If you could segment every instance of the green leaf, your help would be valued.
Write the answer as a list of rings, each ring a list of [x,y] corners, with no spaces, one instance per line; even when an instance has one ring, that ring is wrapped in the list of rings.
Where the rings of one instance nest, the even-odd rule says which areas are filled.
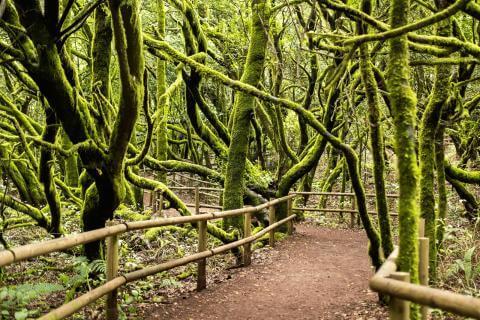
[[[471,248],[465,253],[464,260],[464,267],[465,277],[468,285],[470,283],[473,277],[472,266],[472,257],[476,248],[475,246]]]
[[[0,290],[0,301],[3,300],[5,300],[8,295],[8,292],[6,290],[2,290],[1,292]]]
[[[22,309],[22,310],[15,312],[14,316],[15,318],[15,320],[23,320],[27,319],[28,315],[28,311],[26,309]]]

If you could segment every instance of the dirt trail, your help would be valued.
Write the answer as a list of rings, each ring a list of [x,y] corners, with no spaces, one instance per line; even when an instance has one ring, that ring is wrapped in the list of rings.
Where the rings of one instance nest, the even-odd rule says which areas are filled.
[[[152,310],[148,319],[227,319],[231,320],[242,319],[365,319],[385,319],[383,312],[376,305],[376,295],[368,290],[367,282],[372,273],[370,267],[367,254],[367,241],[362,231],[342,230],[334,230],[305,225],[298,225],[294,236],[278,244],[271,254],[271,259],[263,260],[259,257],[253,260],[251,267],[231,270],[231,279],[219,284],[209,284],[209,288],[199,293],[194,292],[169,304],[163,304]]]

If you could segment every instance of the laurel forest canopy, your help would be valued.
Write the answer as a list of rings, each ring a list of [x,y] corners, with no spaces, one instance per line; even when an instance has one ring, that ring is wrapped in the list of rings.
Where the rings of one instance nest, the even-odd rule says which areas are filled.
[[[18,228],[40,228],[53,237],[100,228],[110,219],[148,219],[143,200],[144,189],[163,192],[165,209],[174,208],[182,215],[192,215],[192,210],[169,186],[167,175],[175,172],[192,174],[225,188],[219,204],[226,210],[263,203],[270,198],[286,196],[290,191],[331,191],[338,182],[354,192],[360,219],[370,244],[368,253],[376,269],[393,250],[393,234],[398,234],[400,270],[409,271],[413,282],[418,282],[416,238],[419,218],[425,218],[426,236],[430,238],[430,278],[435,281],[437,258],[444,239],[448,209],[447,186],[451,185],[465,206],[464,218],[475,223],[479,210],[474,185],[480,184],[479,158],[480,95],[476,65],[480,60],[480,6],[475,1],[461,0],[248,0],[222,1],[196,0],[6,0],[0,26],[0,168],[2,175],[0,206],[1,243],[7,249],[9,231]],[[227,244],[241,237],[243,216],[225,218],[222,223],[208,223],[208,233]],[[399,193],[398,226],[390,221],[387,191]],[[84,254],[92,260],[102,256],[102,246],[97,242],[85,245]],[[377,217],[368,214],[366,190],[375,193]],[[286,203],[276,209],[277,220],[287,216]],[[269,223],[262,213],[257,220],[261,227]],[[446,158],[445,141],[454,147]],[[309,200],[307,195],[297,203]]]

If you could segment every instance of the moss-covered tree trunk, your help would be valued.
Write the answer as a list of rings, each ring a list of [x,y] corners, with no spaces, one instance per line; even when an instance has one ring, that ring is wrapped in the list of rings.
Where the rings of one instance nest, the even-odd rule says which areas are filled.
[[[449,93],[449,85],[452,67],[449,65],[440,65],[435,67],[435,80],[432,94],[422,116],[419,134],[419,152],[420,174],[420,207],[421,215],[425,220],[425,236],[430,239],[429,258],[430,261],[429,266],[430,280],[434,282],[436,278],[437,262],[437,219],[438,215],[435,209],[435,146],[437,129],[439,125],[444,104],[446,103]],[[444,20],[437,25],[437,35],[442,36],[450,36],[451,32],[451,24],[448,20]],[[448,1],[442,0],[436,1],[438,10],[440,10],[448,6]]]
[[[104,226],[106,220],[113,216],[113,212],[125,197],[126,191],[124,175],[124,160],[132,134],[138,114],[138,110],[143,101],[143,75],[144,71],[143,48],[139,1],[135,0],[124,1],[110,0],[109,5],[112,18],[112,27],[114,35],[115,47],[118,59],[121,88],[118,111],[113,128],[109,143],[109,153],[105,158],[102,174],[95,176],[95,184],[91,185],[86,191],[84,208],[82,212],[83,216],[84,230],[91,230]],[[99,253],[99,242],[85,245],[86,255],[90,258],[96,258]]]
[[[138,1],[109,1],[118,58],[121,89],[119,106],[111,134],[98,124],[102,123],[98,117],[94,119],[88,103],[83,97],[80,83],[68,51],[59,46],[57,30],[52,27],[58,25],[58,12],[53,7],[55,3],[49,3],[50,9],[44,11],[38,1],[22,1],[15,1],[15,8],[8,4],[6,18],[12,25],[18,26],[22,25],[27,31],[20,42],[14,40],[24,50],[29,59],[22,62],[24,66],[55,113],[57,119],[73,144],[82,143],[82,147],[77,149],[83,165],[87,170],[90,177],[87,181],[82,212],[83,227],[85,231],[103,227],[106,220],[112,217],[114,211],[125,196],[125,182],[123,178],[124,159],[137,116],[138,106],[142,103],[143,91],[143,46]],[[89,258],[99,257],[99,242],[85,245],[85,252]],[[101,148],[102,144],[108,144],[108,154]],[[10,35],[16,40],[16,34]],[[108,79],[101,86],[107,85]]]
[[[167,124],[169,112],[169,107],[167,103],[167,98],[163,96],[166,91],[166,60],[157,57],[157,113],[158,117],[156,131],[156,160],[163,161],[167,160],[168,152],[168,137]],[[164,0],[157,0],[157,27],[159,39],[163,41],[165,36],[166,28],[165,7]],[[167,179],[166,171],[158,173],[158,180],[166,185]]]
[[[78,187],[79,180],[78,161],[78,154],[74,153],[68,157],[64,161],[64,168],[65,182],[68,186],[73,187]],[[68,149],[72,147],[72,143],[71,142],[66,134],[62,132],[61,135],[62,145],[64,149]]]
[[[112,43],[113,35],[111,22],[111,16],[107,4],[103,3],[95,11],[95,17],[94,30],[91,47],[91,86],[94,99],[93,102],[100,116],[95,119],[99,130],[99,134],[104,141],[107,141],[110,133],[108,128],[114,118],[114,110],[109,105],[111,102],[111,82],[110,84],[111,68]]]
[[[41,206],[44,202],[44,195],[40,187],[38,180],[33,183],[27,180],[28,171],[33,171],[23,162],[17,162],[13,161],[13,151],[4,144],[0,144],[0,158],[1,160],[0,165],[3,170],[3,174],[8,176],[16,188],[22,201],[37,206]],[[32,176],[36,179],[35,174],[29,176]]]
[[[293,166],[281,177],[276,195],[278,197],[282,197],[287,195],[294,184],[311,170],[316,167],[326,148],[327,144],[327,140],[324,136],[320,135],[315,138],[314,144],[309,149],[301,161],[297,163]],[[335,122],[335,107],[341,90],[335,89],[331,89],[328,96],[327,104],[327,108],[324,115],[323,120],[326,129],[329,131],[333,129]],[[286,204],[279,204],[276,212],[277,220],[285,218],[287,214],[287,209]]]
[[[313,40],[310,36],[307,41],[308,41],[308,49],[312,51],[309,54],[310,74],[308,75],[309,79],[307,89],[303,100],[302,107],[306,109],[310,109],[314,94],[318,76],[318,59],[317,54],[314,50],[314,44]],[[312,32],[315,28],[317,17],[317,11],[315,7],[312,7],[307,21],[303,23],[303,18],[300,10],[296,10],[297,15],[301,24],[303,25],[305,33]],[[302,116],[298,116],[300,133],[300,139],[299,143],[298,154],[302,152],[308,143],[309,137],[306,123]]]
[[[393,250],[393,245],[385,186],[385,177],[384,140],[383,133],[380,121],[380,109],[378,92],[378,88],[370,59],[368,44],[364,43],[360,45],[360,67],[368,108],[369,130],[372,156],[373,160],[373,172],[375,185],[376,205],[380,230],[383,253],[387,258]],[[371,0],[362,0],[362,9],[365,13],[370,14],[372,10],[372,5]],[[357,23],[359,34],[363,34],[368,33],[367,25],[363,23]]]
[[[437,230],[437,235],[436,233],[437,241],[437,251],[441,246],[442,242],[444,238],[446,222],[447,210],[448,204],[447,200],[446,179],[444,161],[445,157],[444,136],[445,126],[441,124],[437,130],[436,134],[435,149],[435,159],[438,195],[438,220],[436,224]]]
[[[409,84],[410,76],[408,44],[407,36],[403,35],[390,40],[388,73],[387,78],[387,86],[390,94],[395,130],[395,151],[397,158],[397,170],[399,182],[399,201],[398,205],[399,219],[399,256],[397,261],[399,270],[409,272],[412,283],[418,283],[418,218],[419,214],[418,197],[418,179],[419,175],[415,147],[416,96]],[[393,0],[391,4],[390,19],[391,28],[398,28],[408,23],[408,13],[411,5],[409,0]],[[412,314],[412,319],[418,319],[418,311],[414,310]]]
[[[60,199],[56,191],[56,188],[54,180],[53,167],[53,154],[52,150],[46,148],[41,150],[39,168],[39,175],[40,181],[43,185],[44,192],[46,196],[47,202],[50,210],[51,220],[50,228],[49,232],[53,234],[56,237],[60,237],[62,230],[61,221],[62,223],[61,206]],[[54,112],[49,107],[46,111],[46,123],[47,125],[43,134],[43,140],[51,143],[55,143],[56,138],[58,131],[58,124]]]
[[[234,108],[234,116],[231,134],[231,141],[228,152],[228,161],[226,170],[223,200],[223,206],[224,210],[239,208],[243,206],[243,198],[245,187],[245,174],[251,123],[251,119],[254,115],[255,97],[239,91],[236,96]],[[269,21],[270,9],[270,0],[252,0],[251,9],[252,14],[251,18],[250,41],[247,58],[241,80],[241,82],[254,86],[257,86],[262,77],[264,65],[267,40],[267,30]],[[243,221],[242,217],[233,217],[224,219],[224,228],[230,227],[241,228]]]

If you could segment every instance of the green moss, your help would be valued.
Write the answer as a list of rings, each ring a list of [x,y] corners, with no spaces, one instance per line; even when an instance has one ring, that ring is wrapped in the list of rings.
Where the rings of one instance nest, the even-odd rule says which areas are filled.
[[[77,187],[79,183],[78,160],[78,155],[75,153],[71,153],[73,154],[65,159],[63,164],[64,166],[65,177],[65,181],[67,185],[73,187]],[[72,144],[68,137],[64,132],[61,136],[64,149],[70,149],[72,146]]]
[[[32,218],[38,225],[46,230],[50,230],[50,221],[44,213],[40,210],[28,204],[21,202],[14,198],[5,194],[0,198],[0,202],[6,206],[13,209],[17,211],[25,214]]]
[[[410,77],[409,59],[407,37],[404,35],[390,40],[389,49],[389,63],[387,77],[387,85],[390,95],[394,120],[395,134],[395,152],[397,156],[397,170],[400,196],[398,202],[399,224],[399,256],[397,262],[399,271],[410,272],[411,283],[418,283],[418,226],[419,208],[417,195],[418,191],[418,179],[419,175],[415,145],[415,137],[416,97],[409,83]],[[390,13],[391,28],[398,28],[408,23],[408,12],[410,5],[410,0],[393,0]],[[418,312],[413,309],[412,317],[417,320]]]
[[[158,239],[163,233],[167,232],[179,234],[181,236],[185,236],[190,233],[192,233],[192,237],[196,235],[196,229],[192,228],[186,228],[175,226],[163,226],[165,227],[152,228],[145,232],[144,236],[146,240],[150,241],[154,241]]]
[[[8,148],[6,144],[2,143],[0,146],[0,165],[3,169],[5,174],[8,174],[8,176],[11,180],[17,189],[21,198],[23,201],[36,204],[34,203],[29,191],[27,184],[21,172],[14,161],[13,162],[10,155],[9,157],[9,152],[13,152]],[[25,169],[28,170],[28,169],[25,165]]]
[[[108,101],[111,95],[110,74],[111,44],[113,36],[111,24],[111,17],[107,7],[105,4],[101,4],[95,11],[95,16],[94,35],[92,41],[91,51],[92,61],[92,85],[93,89],[97,89]],[[108,109],[104,110],[108,115],[107,119],[112,119]]]
[[[440,248],[444,238],[446,222],[447,210],[448,203],[447,200],[446,179],[444,163],[445,156],[444,143],[444,126],[440,125],[436,132],[435,145],[435,160],[437,181],[438,199],[438,211],[437,234],[437,250]]]
[[[166,61],[159,58],[157,60],[157,103],[156,110],[158,119],[158,123],[156,127],[156,151],[155,156],[157,160],[162,161],[167,160],[168,154],[168,135],[167,125],[169,113],[169,109],[168,98],[164,95],[167,89],[166,80]],[[157,0],[157,26],[159,39],[164,41],[166,27],[165,10],[164,0]],[[159,172],[158,178],[160,182],[165,183],[167,182],[166,172]]]
[[[138,221],[147,220],[151,218],[151,213],[146,212],[142,214],[133,209],[128,206],[122,205],[121,205],[115,210],[114,214],[115,216],[127,221]]]
[[[53,176],[53,157],[52,150],[48,149],[42,148],[40,156],[39,173],[39,180],[43,185],[43,189],[49,206],[51,219],[50,232],[56,236],[54,237],[59,237],[63,233],[62,224],[61,226],[62,221],[61,206],[60,199],[56,191],[56,187]],[[52,109],[47,109],[46,111],[47,115],[46,120],[47,125],[42,136],[43,140],[51,143],[55,142],[58,131],[57,121]]]
[[[388,209],[388,205],[385,188],[385,177],[384,140],[383,133],[380,121],[380,109],[378,88],[370,59],[369,49],[367,44],[361,44],[359,48],[360,50],[360,67],[361,75],[368,107],[369,130],[372,156],[373,160],[373,171],[375,186],[376,202],[376,206],[381,234],[382,249],[385,257],[388,257],[393,250],[393,244]],[[362,8],[365,13],[370,14],[372,9],[372,4],[371,0],[362,0]],[[358,33],[363,34],[368,33],[367,26],[361,22],[357,24]]]
[[[125,172],[127,179],[133,184],[144,189],[157,191],[158,192],[163,192],[164,199],[170,202],[171,207],[176,209],[183,216],[192,214],[186,206],[181,199],[178,198],[176,194],[171,191],[168,187],[160,182],[153,180],[148,179],[137,175],[130,169],[132,168],[127,168]],[[231,232],[229,233],[216,226],[216,224],[212,223],[207,223],[207,229],[210,234],[225,243],[231,242],[237,239],[237,232]]]
[[[422,116],[419,133],[419,152],[420,174],[420,207],[421,215],[425,220],[425,234],[430,240],[430,262],[429,271],[431,281],[435,281],[436,277],[437,263],[437,221],[438,215],[435,209],[435,189],[434,185],[435,161],[435,144],[437,131],[441,118],[442,110],[449,96],[449,84],[452,71],[452,67],[448,65],[439,65],[435,67],[435,80],[432,94]],[[442,36],[447,36],[451,34],[451,23],[447,20],[437,25],[437,35]]]
[[[231,141],[228,152],[228,160],[225,177],[225,188],[223,196],[223,206],[224,210],[234,209],[243,207],[243,198],[245,186],[245,178],[246,164],[250,132],[250,120],[254,112],[255,102],[255,98],[251,95],[240,92],[236,96],[233,114],[233,124],[231,134]],[[265,54],[267,41],[267,34],[264,28],[268,28],[270,4],[270,0],[254,0],[252,3],[252,21],[250,33],[250,42],[241,82],[252,86],[256,86],[262,77],[265,58]],[[225,228],[233,227],[241,229],[243,222],[243,216],[224,219]]]
[[[392,29],[382,33],[368,34],[360,35],[354,38],[345,41],[345,44],[352,44],[354,43],[359,44],[364,43],[368,41],[380,40],[385,41],[385,40],[404,35],[408,33],[425,27],[439,22],[450,17],[459,11],[467,4],[468,0],[459,0],[448,7],[442,8],[437,12],[422,19],[416,21],[410,24],[406,24],[392,25]]]
[[[337,161],[329,161],[329,165],[327,168],[325,178],[322,182],[321,192],[331,192],[334,184],[337,179],[340,175],[344,167],[344,163],[343,159],[335,163]],[[328,196],[320,196],[318,208],[326,208]],[[332,154],[329,159],[334,159],[338,156]]]
[[[470,171],[462,169],[458,167],[454,166],[449,163],[445,161],[445,170],[447,174],[448,175],[455,179],[465,183],[476,184],[480,184],[480,171]]]

